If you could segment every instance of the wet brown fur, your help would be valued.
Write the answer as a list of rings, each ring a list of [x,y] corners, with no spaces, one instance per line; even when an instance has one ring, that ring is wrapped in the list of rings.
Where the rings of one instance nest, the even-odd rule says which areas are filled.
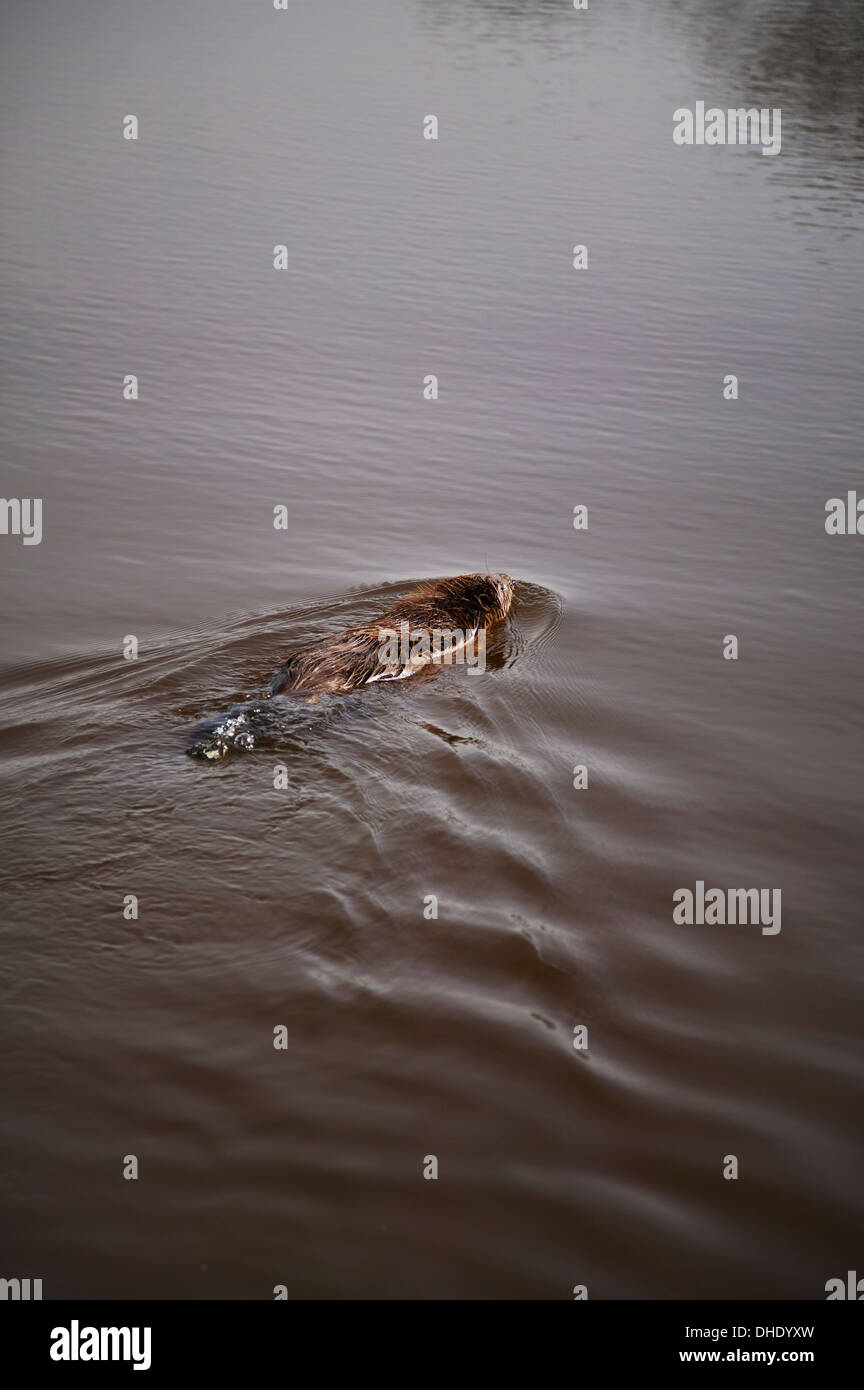
[[[381,662],[382,629],[400,630],[401,624],[409,624],[409,642],[424,632],[485,629],[506,616],[512,602],[513,584],[507,575],[468,574],[426,583],[393,605],[371,622],[348,627],[291,656],[274,678],[270,688],[270,695],[292,692],[314,694],[328,691],[351,690],[368,683],[373,677],[396,678],[401,668],[401,662],[386,664]]]

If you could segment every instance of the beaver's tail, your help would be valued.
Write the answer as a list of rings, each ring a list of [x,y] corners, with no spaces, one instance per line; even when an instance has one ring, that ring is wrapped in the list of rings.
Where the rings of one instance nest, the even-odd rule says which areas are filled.
[[[250,751],[254,748],[273,741],[284,729],[284,717],[276,707],[267,703],[258,702],[233,706],[228,712],[204,720],[191,733],[186,751],[192,757],[214,760],[222,758],[232,751]]]

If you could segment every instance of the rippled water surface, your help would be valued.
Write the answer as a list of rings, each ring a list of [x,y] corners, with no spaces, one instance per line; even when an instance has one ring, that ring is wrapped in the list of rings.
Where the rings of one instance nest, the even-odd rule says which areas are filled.
[[[864,177],[861,7],[854,3],[594,3],[584,15],[552,0],[321,0],[277,13],[262,0],[9,1],[2,12],[1,462],[3,495],[43,498],[43,543],[0,536],[3,1072],[2,1275],[42,1277],[46,1297],[269,1298],[278,1283],[294,1298],[568,1298],[583,1283],[592,1298],[822,1298],[826,1280],[861,1265],[861,584],[864,538],[825,535],[825,501],[857,487],[863,497]],[[456,667],[342,700],[258,751],[210,766],[184,756],[189,729],[201,718],[258,696],[291,648],[382,610],[419,578],[489,569],[517,579],[512,615],[491,633],[485,674]],[[672,110],[696,104],[782,106],[783,152],[675,147]],[[782,931],[673,924],[672,892],[696,884],[782,889]],[[124,114],[140,116],[138,143],[120,138]],[[140,400],[122,401],[124,374],[139,375]],[[589,246],[588,272],[571,269],[573,244]],[[421,139],[425,114],[438,114],[440,140]],[[739,661],[722,659],[725,635],[738,635]],[[740,376],[739,400],[721,395],[728,372]],[[125,1155],[139,1159],[139,1181],[123,1181]]]

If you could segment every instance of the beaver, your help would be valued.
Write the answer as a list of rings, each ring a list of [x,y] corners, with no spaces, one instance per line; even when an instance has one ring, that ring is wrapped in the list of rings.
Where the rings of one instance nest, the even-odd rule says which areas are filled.
[[[446,659],[472,640],[475,635],[505,617],[512,603],[513,583],[507,575],[468,574],[423,584],[369,622],[349,627],[319,641],[289,659],[272,680],[269,695],[291,692],[315,694],[332,691],[347,691],[381,680],[405,678],[435,659]],[[435,634],[439,636],[436,654]]]
[[[267,696],[297,696],[307,704],[331,693],[350,692],[375,682],[405,679],[431,663],[450,660],[479,634],[508,615],[513,599],[513,582],[508,575],[474,573],[423,583],[369,622],[349,626],[291,655],[271,681]],[[233,748],[251,749],[262,736],[278,728],[280,720],[272,705],[240,706],[195,728],[186,751],[192,756],[213,759],[222,757]]]

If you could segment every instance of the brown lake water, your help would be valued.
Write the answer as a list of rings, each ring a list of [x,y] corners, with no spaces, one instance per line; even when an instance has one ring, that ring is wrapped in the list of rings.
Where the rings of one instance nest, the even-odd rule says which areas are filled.
[[[862,537],[826,535],[825,501],[863,487],[864,13],[858,3],[599,3],[579,14],[558,0],[317,0],[276,13],[266,0],[6,0],[0,61],[0,465],[3,496],[43,498],[42,544],[0,535],[3,1087],[0,1276],[42,1277],[45,1298],[270,1298],[281,1283],[293,1298],[569,1299],[578,1283],[594,1298],[823,1298],[826,1280],[862,1266]],[[382,609],[418,578],[490,569],[518,580],[512,615],[491,634],[485,674],[458,667],[353,698],[266,749],[210,766],[184,756],[194,722],[260,691],[291,648]],[[782,108],[783,151],[675,146],[672,111],[705,104]],[[696,886],[782,889],[782,929],[675,924],[672,893]],[[127,112],[141,119],[137,143],[120,133]],[[125,374],[139,376],[139,400],[122,400]],[[273,245],[288,246],[289,270],[273,270]],[[588,245],[588,270],[572,269],[574,244]],[[438,142],[421,138],[427,113],[440,120]],[[739,400],[722,398],[726,374],[739,376]]]

